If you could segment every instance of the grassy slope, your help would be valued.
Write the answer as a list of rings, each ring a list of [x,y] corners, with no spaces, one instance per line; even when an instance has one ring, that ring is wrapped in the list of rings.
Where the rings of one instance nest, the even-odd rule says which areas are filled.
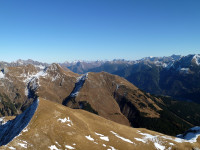
[[[192,147],[199,147],[200,145],[197,143],[178,143],[173,140],[167,140],[164,135],[151,131],[144,129],[135,129],[127,126],[121,125],[98,116],[90,113],[83,110],[74,110],[53,102],[48,101],[46,100],[40,99],[39,106],[35,114],[27,128],[28,131],[24,132],[16,138],[6,146],[1,147],[0,149],[9,149],[11,146],[17,149],[23,149],[19,143],[23,143],[29,149],[33,149],[35,150],[40,149],[47,150],[49,146],[54,145],[60,149],[65,149],[65,145],[69,145],[79,150],[83,150],[94,149],[98,150],[105,149],[111,149],[110,145],[111,146],[117,149],[124,149],[128,150],[137,149],[149,150],[156,149],[155,144],[154,146],[155,141],[160,144],[166,148],[179,149],[183,150],[186,149],[192,149]],[[145,140],[144,135],[142,135],[138,132],[146,133],[157,136],[155,140],[151,139],[148,140],[144,143],[135,139],[135,138],[139,138]],[[65,118],[65,117],[70,119],[73,123],[70,128],[66,123],[62,123],[57,119],[61,118]],[[120,136],[128,139],[134,143],[130,143],[126,142],[112,134],[110,131],[114,131]],[[95,131],[109,137],[109,141],[102,140],[99,136],[95,135]],[[85,136],[89,136],[90,134],[93,139],[94,137],[94,142],[86,139]],[[173,146],[168,143],[174,143],[174,146]],[[106,147],[103,146],[105,143]],[[77,145],[72,145],[75,143]]]

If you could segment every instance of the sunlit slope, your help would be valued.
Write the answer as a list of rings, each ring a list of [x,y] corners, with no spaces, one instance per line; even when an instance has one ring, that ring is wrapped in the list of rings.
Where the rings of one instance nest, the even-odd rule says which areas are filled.
[[[27,127],[11,142],[5,146],[1,147],[0,149],[38,149],[42,150],[51,149],[72,149],[87,150],[91,149],[100,150],[105,150],[109,149],[113,150],[118,149],[118,150],[149,149],[147,150],[156,149],[190,149],[200,147],[200,144],[196,143],[190,143],[186,141],[171,137],[151,131],[144,129],[137,129],[133,128],[110,121],[91,113],[87,112],[83,110],[79,110],[68,108],[57,103],[51,102],[40,98],[39,105],[31,121]]]

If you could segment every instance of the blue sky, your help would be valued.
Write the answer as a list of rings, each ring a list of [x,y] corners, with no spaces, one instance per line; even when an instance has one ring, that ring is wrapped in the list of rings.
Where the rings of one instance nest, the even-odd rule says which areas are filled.
[[[62,62],[68,60],[103,60],[105,59],[110,60],[115,58],[133,60],[148,56],[166,56],[174,54],[180,54],[185,55],[189,54],[200,53],[200,0],[110,0],[0,0],[0,60],[9,61],[14,61],[18,59],[32,59],[45,62]]]

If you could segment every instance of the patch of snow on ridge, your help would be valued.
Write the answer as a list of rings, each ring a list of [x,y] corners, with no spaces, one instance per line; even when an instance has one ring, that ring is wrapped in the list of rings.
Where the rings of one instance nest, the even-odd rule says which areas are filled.
[[[43,65],[33,65],[36,67],[41,69],[45,69],[45,66]]]
[[[85,82],[85,81],[88,77],[88,73],[85,74],[77,78],[77,83],[76,81],[75,87],[70,95],[70,97],[76,97],[78,94],[80,90]]]
[[[64,146],[68,149],[76,149],[74,147],[67,145]]]
[[[89,135],[90,136],[85,136],[88,140],[93,141],[95,140]]]
[[[139,138],[133,138],[137,141],[139,141],[145,143],[147,142],[143,139]]]
[[[158,138],[158,136],[154,136],[150,134],[146,133],[142,133],[141,131],[138,131],[139,134],[144,136],[144,137],[140,139],[136,139],[135,137],[135,139],[139,141],[139,140],[144,143],[148,143],[148,141],[149,141],[153,142],[155,147],[156,147],[156,149],[160,150],[164,150],[165,148],[165,146],[161,145],[162,143]]]
[[[7,147],[12,150],[16,150],[16,148],[15,148],[11,146],[12,147]]]
[[[142,139],[147,143],[149,141],[155,142],[159,143],[159,139],[157,138],[160,136],[156,136],[146,133],[142,133],[142,132],[138,130],[138,133],[144,137]]]
[[[28,130],[27,126],[26,128],[23,129],[22,132],[27,132]]]
[[[55,143],[60,147],[62,146],[56,141]]]
[[[48,147],[50,150],[61,150],[57,148],[56,145],[52,145]]]
[[[106,150],[118,150],[111,146],[109,146],[110,147],[109,149]],[[110,148],[111,148],[111,149]]]
[[[109,141],[109,140],[108,136],[105,136],[101,134],[95,132],[96,135],[100,136],[100,139],[105,141]]]
[[[0,75],[0,79],[4,78],[5,76],[5,75],[1,70]]]
[[[177,135],[177,138],[173,138],[168,136],[159,136],[161,135],[154,136],[150,134],[146,133],[143,133],[139,131],[137,132],[141,135],[143,135],[143,137],[141,138],[135,138],[135,140],[140,141],[144,143],[148,143],[148,141],[154,142],[154,146],[156,144],[158,147],[158,143],[161,147],[165,147],[161,145],[163,143],[158,139],[164,139],[173,141],[170,143],[170,145],[174,145],[174,143],[171,143],[173,142],[182,143],[187,142],[192,143],[197,142],[198,135],[199,137],[200,135],[200,127],[194,127],[189,130],[184,134]]]
[[[19,143],[17,144],[24,148],[27,148],[27,144],[25,143],[26,144],[23,143]]]
[[[129,143],[134,144],[131,140],[125,138],[120,136],[116,133],[112,131],[110,131],[110,132],[120,139],[124,141]]]
[[[187,141],[180,138],[173,138],[166,136],[161,136],[161,138],[173,141],[179,143],[187,142]]]
[[[60,75],[58,74],[54,77],[52,77],[52,82],[60,78]]]
[[[62,119],[60,118],[56,121],[60,121],[62,123],[67,123],[67,125],[71,127],[73,124],[71,120],[68,118],[70,117],[66,118],[66,117]]]
[[[11,141],[20,134],[25,127],[27,127],[27,126],[31,120],[38,106],[39,100],[35,100],[32,104],[32,105],[27,108],[23,113],[15,117],[17,118],[14,119],[9,121],[5,124],[4,125],[0,125],[0,146],[8,144]]]
[[[32,75],[28,75],[27,79],[24,80],[25,84],[26,83],[31,80],[35,78],[39,78],[39,77],[43,76],[43,77],[47,75],[46,70],[45,68],[44,70],[40,71],[37,73]]]
[[[40,71],[37,73],[33,75],[28,75],[28,77],[23,81],[26,83],[25,94],[27,96],[31,96],[29,95],[31,90],[35,91],[40,85],[39,82],[39,78],[42,77],[46,76],[47,75],[46,70],[45,68],[44,70]]]
[[[200,55],[194,55],[193,59],[197,65],[200,65]]]
[[[80,82],[82,80],[83,81],[87,79],[88,75],[88,73],[84,74],[83,75],[78,77],[77,80],[77,82]]]
[[[189,71],[189,68],[182,68],[179,70],[184,71]]]
[[[178,68],[179,72],[189,74],[190,70],[189,68],[179,68],[181,67]]]
[[[154,147],[155,145],[156,149],[161,150],[165,150],[165,146],[163,146],[157,143],[154,143]]]

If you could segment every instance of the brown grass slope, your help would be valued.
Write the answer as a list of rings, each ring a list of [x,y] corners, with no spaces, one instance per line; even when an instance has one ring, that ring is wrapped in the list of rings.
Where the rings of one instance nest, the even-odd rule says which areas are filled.
[[[36,94],[39,96],[49,100],[54,101],[60,103],[62,103],[63,99],[69,95],[73,89],[75,85],[76,81],[76,79],[79,75],[72,72],[68,70],[69,71],[67,71],[62,68],[57,64],[52,64],[49,68],[48,66],[47,72],[46,70],[47,75],[43,77],[40,77],[40,85],[38,89]]]
[[[15,139],[5,146],[0,147],[1,150],[13,149],[22,150],[20,149],[41,150],[45,150],[55,147],[58,149],[67,149],[88,150],[92,149],[99,150],[115,149],[122,150],[142,150],[152,150],[162,148],[166,149],[179,150],[189,150],[193,148],[200,148],[200,143],[191,143],[184,141],[176,142],[174,138],[168,136],[144,129],[137,129],[122,125],[105,119],[96,115],[90,113],[83,110],[76,110],[68,108],[57,103],[51,102],[40,98],[39,106],[38,106],[37,110],[28,126],[24,129],[20,135],[15,138]],[[58,119],[64,119],[66,117],[67,121],[63,123]],[[94,133],[103,134],[101,136]]]
[[[85,101],[91,105],[92,109],[98,112],[99,115],[104,117],[107,119],[126,125],[130,125],[128,119],[135,116],[137,112],[143,113],[145,117],[155,118],[159,118],[159,114],[160,113],[156,112],[162,109],[154,103],[154,102],[141,91],[136,87],[125,79],[118,76],[109,74],[109,73],[102,72],[100,73],[88,73],[88,77],[85,82],[83,86],[78,94],[75,98],[71,98],[67,105],[72,108],[77,108],[80,103]],[[153,108],[148,106],[151,104]]]

